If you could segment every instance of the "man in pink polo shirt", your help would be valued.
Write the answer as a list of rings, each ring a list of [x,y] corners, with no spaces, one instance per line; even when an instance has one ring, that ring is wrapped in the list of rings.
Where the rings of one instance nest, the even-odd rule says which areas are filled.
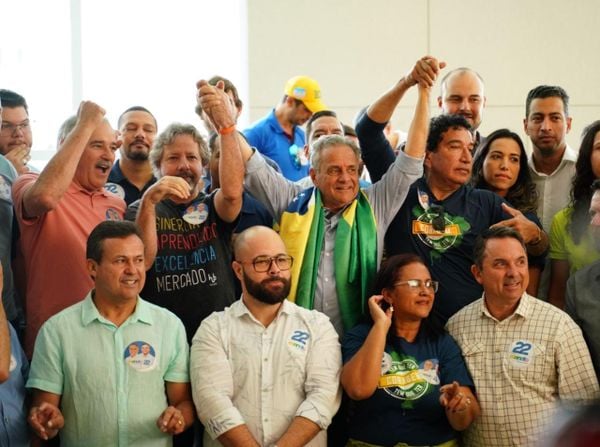
[[[84,101],[80,105],[77,115],[68,119],[61,127],[59,134],[59,149],[40,174],[30,173],[22,175],[13,185],[13,200],[21,234],[20,242],[27,282],[25,301],[27,324],[25,334],[25,348],[27,355],[31,357],[35,338],[40,327],[48,318],[81,299],[94,284],[84,266],[86,240],[92,229],[101,221],[122,218],[125,208],[123,200],[103,189],[105,185],[119,145],[118,136],[104,117],[105,110],[92,102]]]

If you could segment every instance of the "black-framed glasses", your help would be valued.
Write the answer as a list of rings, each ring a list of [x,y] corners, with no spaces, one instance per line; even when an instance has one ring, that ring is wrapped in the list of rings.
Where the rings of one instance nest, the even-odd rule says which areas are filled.
[[[274,262],[281,271],[285,271],[290,269],[293,264],[293,257],[286,255],[283,254],[271,257],[267,256],[259,256],[248,262],[242,261],[236,261],[243,264],[246,263],[251,263],[254,269],[257,273],[261,273],[269,271],[273,262]]]
[[[394,283],[394,286],[408,285],[411,290],[418,290],[423,286],[428,289],[432,290],[434,293],[438,291],[439,282],[434,280],[429,279],[425,280],[417,279],[408,279],[410,280],[402,281]]]
[[[431,205],[429,210],[433,214],[435,214],[432,219],[431,222],[434,230],[440,232],[444,232],[446,227],[445,216],[445,211],[443,206],[439,205]]]

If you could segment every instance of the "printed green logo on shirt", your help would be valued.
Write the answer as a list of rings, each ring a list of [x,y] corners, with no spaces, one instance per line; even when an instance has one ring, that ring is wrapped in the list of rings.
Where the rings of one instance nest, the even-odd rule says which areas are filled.
[[[412,234],[417,235],[422,242],[433,249],[430,254],[432,261],[439,259],[442,253],[452,247],[460,245],[464,234],[470,230],[470,224],[461,216],[453,216],[444,212],[442,217],[428,211],[424,211],[422,207],[418,205],[413,208],[412,213],[415,218],[412,222]],[[441,231],[434,228],[433,220],[441,217],[445,228]]]
[[[413,357],[405,356],[394,351],[390,353],[384,352],[382,360],[381,370],[382,374],[379,380],[378,388],[382,389],[388,394],[393,397],[404,401],[402,407],[408,409],[413,408],[413,402],[426,394],[435,391],[434,387],[440,383],[438,372],[438,365],[439,363],[437,359],[427,359],[419,364]]]

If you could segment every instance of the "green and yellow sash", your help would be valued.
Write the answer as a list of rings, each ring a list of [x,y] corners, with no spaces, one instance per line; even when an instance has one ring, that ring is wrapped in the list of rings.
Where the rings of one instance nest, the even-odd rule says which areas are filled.
[[[356,198],[343,212],[338,224],[335,239],[334,258],[336,285],[341,315],[345,331],[356,324],[366,308],[366,304],[377,269],[377,229],[375,217],[371,205],[362,190]],[[283,214],[280,223],[280,234],[286,245],[289,254],[295,258],[292,270],[292,287],[288,299],[305,308],[312,309],[314,301],[318,268],[324,236],[324,211],[319,190],[313,187],[306,190],[298,195]]]

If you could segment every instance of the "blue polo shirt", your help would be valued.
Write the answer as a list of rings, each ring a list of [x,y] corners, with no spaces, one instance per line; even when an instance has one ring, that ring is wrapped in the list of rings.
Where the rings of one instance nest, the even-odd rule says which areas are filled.
[[[155,183],[157,179],[153,176],[144,186],[141,191],[125,177],[121,169],[119,160],[116,160],[111,170],[106,184],[105,189],[117,195],[125,201],[127,205],[128,205],[141,198],[143,194],[151,185]]]
[[[284,132],[275,115],[274,108],[268,115],[244,131],[245,136],[251,146],[256,148],[260,153],[275,161],[280,168],[283,176],[295,182],[308,175],[309,168],[308,164],[302,165],[298,162],[296,162],[297,158],[290,153],[293,152],[302,151],[305,144],[305,133],[299,126],[294,126],[294,133],[291,137]]]

